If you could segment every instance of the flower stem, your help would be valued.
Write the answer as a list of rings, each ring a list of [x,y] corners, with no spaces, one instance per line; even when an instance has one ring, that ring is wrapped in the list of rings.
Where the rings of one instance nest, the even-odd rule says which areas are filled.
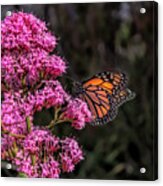
[[[32,165],[34,166],[36,162],[36,156],[35,155],[31,155]]]
[[[31,130],[31,124],[29,116],[26,118],[27,128],[28,132],[32,131]]]
[[[53,128],[54,126],[65,122],[72,122],[72,120],[62,117],[65,115],[62,113],[61,112],[60,117],[58,113],[62,110],[61,109],[59,106],[58,108],[54,108],[54,118],[49,124],[49,126],[48,124],[46,128],[49,129]]]
[[[11,158],[15,157],[14,156],[14,154],[11,149],[8,149],[8,153]]]
[[[26,83],[26,81],[25,76],[24,76],[21,81],[22,82],[22,86],[25,87]]]
[[[4,131],[3,129],[2,134],[7,134],[14,137],[21,138],[25,138],[25,135],[18,134],[10,133],[9,131],[5,130]]]
[[[48,126],[45,128],[50,129],[59,124],[66,122],[72,122],[72,120],[64,119],[63,120],[59,120],[55,122],[53,119]]]
[[[54,107],[54,120],[56,121],[58,118],[58,114],[61,109],[60,107],[58,108],[56,108],[56,111]]]

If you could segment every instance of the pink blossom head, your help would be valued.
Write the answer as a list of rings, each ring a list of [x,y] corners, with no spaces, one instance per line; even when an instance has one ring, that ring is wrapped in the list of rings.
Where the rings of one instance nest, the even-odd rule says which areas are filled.
[[[61,159],[61,163],[63,172],[68,172],[68,173],[73,171],[75,169],[75,165],[72,160],[70,156],[69,157],[67,153],[63,153],[61,154],[60,155]]]
[[[64,61],[60,56],[54,55],[50,55],[49,52],[52,52],[56,45],[56,39],[48,30],[44,22],[40,20],[33,15],[28,13],[18,12],[6,17],[2,22],[1,28],[2,32],[2,43],[1,41],[2,49],[2,79],[3,91],[7,91],[13,89],[11,90],[17,91],[20,89],[26,89],[33,88],[43,80],[55,79],[57,77],[63,74],[66,70],[66,65]]]
[[[38,158],[34,156],[32,158],[28,152],[20,150],[17,154],[16,158],[13,161],[13,163],[17,166],[17,170],[20,172],[24,173],[27,176],[31,178],[59,178],[60,172],[60,167],[59,162],[55,160],[53,156],[49,155],[47,160],[45,161],[42,160],[44,159],[38,159]]]
[[[15,141],[15,137],[7,135],[8,134],[4,134],[2,138],[1,136],[1,158],[7,160],[12,160],[12,158],[9,153],[10,150],[11,152],[11,150],[14,146]]]
[[[42,81],[40,80],[45,80],[51,78],[55,79],[57,77],[63,74],[66,70],[66,66],[64,61],[61,57],[54,55],[49,55],[43,50],[38,48],[36,49],[31,49],[30,52],[22,51],[7,52],[3,52],[1,65],[2,63],[2,84],[10,89],[15,90],[31,87]]]
[[[86,103],[81,100],[77,98],[70,100],[65,112],[65,117],[66,117],[72,120],[72,125],[74,128],[79,130],[84,128],[86,123],[86,122],[90,122],[92,120],[92,116],[91,113],[88,108]]]
[[[35,94],[31,97],[29,97],[29,100],[32,102],[36,102],[34,103],[35,107],[33,108],[38,111],[43,109],[44,108],[48,108],[56,106],[60,106],[65,103],[69,96],[64,90],[62,86],[59,82],[60,81],[54,80],[55,81],[51,80],[52,81],[48,80],[50,81],[43,81],[43,83],[44,87],[42,89],[36,90]]]
[[[17,170],[25,174],[29,177],[41,177],[54,178],[58,178],[60,173],[60,166],[59,162],[55,160],[54,156],[54,152],[58,151],[60,147],[59,146],[59,138],[51,134],[50,131],[38,128],[34,128],[26,137],[22,143],[22,147],[16,155],[16,157],[11,161],[17,166]]]
[[[61,75],[61,74],[65,73],[66,69],[65,61],[59,56],[53,55],[49,56],[47,56],[42,62],[42,69],[43,67],[42,71],[46,74],[44,75],[49,77],[50,75],[51,79],[53,76],[54,78]]]
[[[60,156],[61,158],[62,170],[65,172],[72,172],[74,169],[76,164],[80,162],[80,161],[84,159],[83,155],[83,151],[82,150],[79,146],[78,142],[75,139],[67,137],[65,139],[61,141],[62,154],[61,152]]]
[[[41,173],[40,177],[45,178],[59,178],[60,172],[61,172],[59,163],[55,160],[54,159],[52,156],[47,162],[40,164],[41,169]]]
[[[56,39],[48,30],[45,23],[40,20],[34,16],[34,15],[22,12],[17,12],[19,13],[12,13],[12,15],[11,16],[7,16],[2,22],[1,27],[1,31],[2,39],[1,37],[2,45],[2,50],[14,50],[12,49],[21,50],[30,50],[30,48],[41,48],[48,52],[50,52],[55,48],[56,44]]]
[[[38,164],[34,163],[36,164],[33,164],[32,159],[32,158],[29,154],[28,152],[24,152],[23,150],[19,150],[12,162],[16,165],[17,171],[22,173],[31,178],[35,178],[39,177],[39,175],[38,168],[39,168]]]
[[[35,129],[29,133],[25,139],[23,143],[23,145],[26,151],[30,153],[38,155],[40,153],[46,153],[48,155],[53,153],[59,149],[59,138],[55,136],[53,136],[50,132],[50,131],[39,129]]]
[[[4,100],[2,103],[2,108],[1,106],[2,111],[1,113],[2,125],[3,129],[11,133],[18,134],[27,134],[27,127],[26,120],[28,116],[31,123],[31,128],[32,126],[33,115],[32,117],[33,109],[33,105],[29,104],[23,96],[22,98],[21,91],[18,92],[15,92],[14,94],[11,92],[4,93]]]

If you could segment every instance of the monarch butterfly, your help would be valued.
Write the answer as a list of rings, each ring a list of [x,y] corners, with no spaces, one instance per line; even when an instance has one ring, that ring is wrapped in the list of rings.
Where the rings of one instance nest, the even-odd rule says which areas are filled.
[[[108,72],[104,72],[97,74],[83,83],[78,83],[78,85],[76,85],[76,89],[75,91],[79,98],[86,102],[93,116],[93,120],[92,124],[95,125],[100,125],[105,124],[113,120],[116,116],[118,112],[118,108],[124,103],[134,98],[135,97],[135,93],[131,91],[131,90],[127,88],[128,79],[126,75],[124,73],[118,72],[112,72],[106,71]]]

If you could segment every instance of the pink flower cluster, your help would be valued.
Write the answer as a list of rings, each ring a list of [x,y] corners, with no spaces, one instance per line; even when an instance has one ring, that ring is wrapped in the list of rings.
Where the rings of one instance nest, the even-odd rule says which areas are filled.
[[[31,133],[29,133],[22,143],[22,147],[20,151],[17,154],[13,161],[17,166],[18,171],[21,172],[25,173],[28,177],[49,177],[58,178],[60,173],[60,169],[59,162],[57,162],[54,158],[53,154],[60,148],[59,145],[59,138],[55,136],[52,135],[49,131],[45,130],[38,129],[34,129]]]
[[[81,149],[78,144],[75,140],[71,138],[67,138],[63,140],[59,140],[59,138],[51,134],[49,131],[40,129],[35,129],[27,136],[22,145],[24,147],[17,154],[16,158],[12,161],[17,165],[19,173],[20,172],[24,173],[30,177],[38,177],[59,178],[62,169],[65,172],[69,172],[74,170],[76,164],[82,160],[83,158],[83,154]],[[54,153],[56,153],[56,157],[53,156]]]
[[[2,103],[1,109],[1,113],[2,127],[6,130],[11,133],[18,134],[27,134],[27,128],[26,119],[29,115],[29,117],[32,122],[32,117],[31,117],[33,113],[33,106],[23,98],[21,96],[21,91],[20,91],[16,93],[7,92],[9,93],[4,93],[4,100]]]
[[[7,17],[2,22],[1,28],[2,32],[2,40],[1,44],[2,52],[2,100],[1,112],[2,128],[2,139],[1,152],[2,160],[8,160],[15,164],[18,172],[21,172],[25,174],[29,177],[48,177],[59,178],[62,172],[71,172],[75,170],[75,165],[84,159],[82,150],[74,138],[65,137],[61,139],[52,134],[51,129],[54,130],[57,123],[62,121],[67,122],[71,122],[72,127],[79,130],[85,127],[85,123],[91,121],[91,114],[85,102],[84,102],[77,98],[73,98],[68,94],[65,91],[60,83],[56,78],[62,75],[66,70],[66,65],[64,61],[61,57],[54,54],[48,54],[52,52],[56,46],[56,38],[48,30],[45,23],[41,21],[31,14],[19,12]],[[59,109],[59,112],[56,112],[53,120],[43,128],[34,126],[33,120],[36,112],[51,108]]]
[[[23,95],[22,91],[12,93],[11,91],[6,93],[5,91],[4,96],[4,100],[2,106],[2,116],[1,118],[3,126],[6,130],[12,133],[19,134],[27,134],[27,128],[26,119],[28,116],[32,125],[33,117],[34,113],[43,109],[44,108],[48,108],[61,105],[65,103],[69,98],[68,94],[64,91],[60,83],[56,80],[52,80],[50,81],[43,81],[41,85],[39,86],[44,86],[42,89],[36,90],[33,94],[29,91],[27,95]]]
[[[13,152],[17,150],[15,148],[14,150],[15,143],[16,145],[15,141],[15,137],[11,136],[7,134],[3,134],[3,136],[1,138],[1,159],[4,160],[8,160],[10,161],[12,156],[11,152],[12,154],[12,150]],[[3,128],[2,131],[3,133]],[[19,138],[18,140],[20,141]]]
[[[58,76],[65,72],[66,68],[66,67],[65,63],[61,57],[54,55],[50,55],[45,51],[39,48],[35,48],[37,49],[30,49],[30,51],[22,51],[21,53],[17,51],[2,51],[2,83],[6,89],[10,89],[15,90],[22,88],[27,87],[27,88],[32,87],[38,83],[42,80],[51,78],[54,79]]]
[[[46,153],[46,155],[52,154],[51,155],[59,149],[59,138],[51,135],[50,131],[38,129],[37,128],[32,131],[32,132],[27,135],[23,143],[23,147],[25,151],[29,153],[38,155],[40,151],[40,149],[41,147],[41,151],[40,156],[42,155],[41,153]]]
[[[37,50],[31,50],[30,53],[24,52],[20,55],[15,52],[10,53],[12,52],[3,53],[2,51],[2,83],[9,88],[16,90],[20,88],[26,87],[33,86],[37,83],[42,79],[55,78],[65,72],[66,67],[64,62],[61,57],[54,55],[49,56],[44,52],[46,51],[39,51],[39,49],[35,49]]]
[[[35,17],[34,15],[22,12],[17,12],[19,13],[12,13],[12,16],[9,16],[4,19],[1,24],[1,31],[2,39],[1,37],[2,46],[2,50],[14,50],[12,49],[19,50],[25,50],[27,51],[32,49],[30,48],[39,48],[49,52],[53,51],[56,45],[56,39],[48,30],[45,23]]]
[[[62,164],[62,168],[64,172],[72,172],[74,169],[75,165],[81,161],[82,159],[83,161],[83,153],[78,144],[76,140],[72,138],[68,138],[69,137],[65,138],[65,139],[61,141],[62,145],[62,153],[60,155]]]
[[[28,98],[29,101],[32,106],[33,104],[33,108],[35,111],[39,111],[45,108],[49,109],[48,108],[56,106],[60,106],[70,99],[70,97],[64,90],[59,82],[60,81],[54,80],[48,80],[50,81],[45,80],[47,81],[42,81],[41,87],[43,84],[44,88],[36,90],[34,94],[30,94]]]
[[[79,130],[84,128],[86,123],[87,122],[91,122],[92,118],[91,116],[91,112],[89,111],[86,103],[81,100],[77,98],[70,100],[68,105],[66,109],[65,116],[66,117],[72,120],[72,125],[74,128]]]
[[[18,13],[14,13],[10,16],[6,17],[4,21],[2,21],[1,27],[2,53],[2,84],[5,90],[12,89],[16,90],[21,88],[34,86],[38,82],[43,79],[49,79],[49,77],[53,79],[65,72],[66,66],[64,60],[60,56],[52,55],[48,53],[53,51],[56,45],[56,38],[48,30],[44,22],[41,21],[31,14],[20,12]]]
[[[26,152],[23,152],[22,150],[18,152],[16,157],[13,162],[17,167],[17,170],[22,173],[31,178],[59,178],[60,173],[60,169],[59,164],[52,156],[48,156],[48,160],[44,161],[38,157],[34,155],[32,155]]]

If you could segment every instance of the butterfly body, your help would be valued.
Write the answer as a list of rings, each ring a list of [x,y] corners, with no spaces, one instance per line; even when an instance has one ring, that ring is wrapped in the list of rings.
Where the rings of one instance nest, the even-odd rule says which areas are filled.
[[[118,108],[124,103],[134,98],[135,94],[131,90],[127,88],[127,84],[128,80],[126,75],[124,73],[116,72],[101,72],[103,73],[96,74],[96,75],[80,84],[80,82],[77,86],[76,92],[79,98],[86,102],[91,112],[93,117],[93,121],[92,124],[95,125],[102,125],[107,123],[113,120],[116,116],[118,112]]]

